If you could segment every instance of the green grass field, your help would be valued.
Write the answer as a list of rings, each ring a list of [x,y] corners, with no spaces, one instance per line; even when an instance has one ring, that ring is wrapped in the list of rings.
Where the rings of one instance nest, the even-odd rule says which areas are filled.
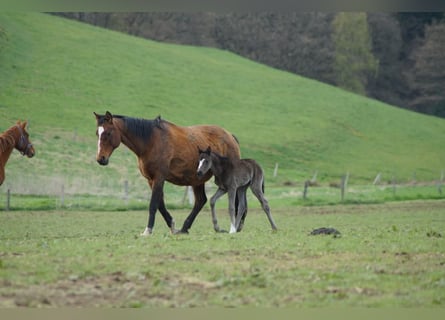
[[[445,305],[445,276],[444,215],[445,201],[419,201],[360,206],[306,207],[273,210],[273,214],[279,229],[277,233],[272,232],[265,215],[256,209],[249,211],[244,231],[235,235],[214,233],[208,210],[202,212],[187,236],[172,236],[159,215],[154,234],[147,238],[138,236],[145,226],[146,211],[113,212],[37,211],[20,211],[0,214],[0,307],[25,306],[30,307],[81,306],[146,307],[207,307],[212,306],[235,307],[245,306],[280,307],[413,307],[420,308],[441,307]],[[307,235],[310,231],[320,227],[334,227],[342,233],[341,237]],[[172,214],[178,223],[182,222],[189,210],[174,210]],[[227,214],[219,213],[220,225],[227,228],[229,224]]]
[[[268,306],[309,307],[445,307],[444,197],[438,190],[441,173],[445,168],[445,121],[441,119],[409,112],[314,81],[264,66],[221,50],[157,43],[40,13],[0,13],[0,130],[5,130],[19,119],[30,121],[29,131],[37,152],[34,158],[26,159],[14,151],[6,167],[6,179],[0,190],[0,209],[6,201],[7,189],[11,190],[11,212],[0,211],[0,307],[112,306],[117,307],[211,307]],[[172,236],[158,214],[154,235],[148,238],[139,237],[147,221],[149,191],[147,183],[137,170],[136,157],[124,146],[115,151],[108,167],[101,167],[95,162],[96,146],[94,111],[102,113],[106,110],[119,114],[147,118],[162,117],[181,125],[208,123],[225,127],[239,138],[243,157],[254,157],[264,168],[266,175],[266,191],[279,231],[273,234],[266,218],[249,191],[249,213],[244,231],[234,235],[213,233],[208,205],[199,215],[187,236]],[[187,203],[183,204],[184,188],[167,184],[165,188],[166,205],[180,226],[191,209]],[[342,234],[340,238],[307,235],[313,228],[336,227]],[[341,203],[339,189],[327,185],[339,182],[346,172],[351,173],[345,200]],[[316,171],[320,186],[309,189],[308,200],[302,200],[303,182],[313,176]],[[217,205],[220,226],[229,227],[225,197]],[[382,173],[382,184],[373,187],[372,182],[378,173]],[[128,181],[129,199],[124,199],[124,181]],[[272,176],[276,162],[279,166],[277,177]],[[390,184],[394,177],[397,181],[396,189]]]
[[[280,184],[286,181],[305,181],[317,171],[319,181],[327,184],[348,172],[355,177],[350,183],[370,183],[379,171],[386,181],[396,176],[399,181],[409,181],[415,172],[418,181],[437,180],[445,166],[444,120],[406,111],[311,80],[264,66],[221,50],[158,43],[39,13],[1,13],[0,26],[6,36],[1,38],[0,65],[0,129],[5,130],[18,119],[29,119],[31,137],[38,155],[29,161],[15,152],[8,163],[6,186],[25,194],[51,194],[63,184],[67,192],[102,195],[108,188],[113,197],[125,179],[137,186],[147,185],[138,172],[134,155],[123,147],[116,151],[108,168],[100,168],[95,161],[96,145],[94,112],[109,110],[114,113],[149,118],[159,116],[182,125],[205,123],[221,125],[239,137],[243,157],[253,157],[265,168],[268,181]],[[275,163],[279,163],[278,175],[274,182],[271,177]]]

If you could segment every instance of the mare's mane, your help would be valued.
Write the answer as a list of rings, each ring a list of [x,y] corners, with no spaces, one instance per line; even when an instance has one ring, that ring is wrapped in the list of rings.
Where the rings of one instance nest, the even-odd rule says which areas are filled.
[[[0,134],[0,151],[3,152],[10,146],[14,146],[15,145],[15,141],[13,136],[12,135],[12,129],[14,128],[10,128],[2,134]]]
[[[162,123],[163,125],[164,121],[159,116],[153,120],[144,119],[140,118],[136,118],[118,115],[113,115],[113,118],[117,118],[122,120],[125,126],[129,132],[145,141],[149,140],[155,127],[163,129]]]

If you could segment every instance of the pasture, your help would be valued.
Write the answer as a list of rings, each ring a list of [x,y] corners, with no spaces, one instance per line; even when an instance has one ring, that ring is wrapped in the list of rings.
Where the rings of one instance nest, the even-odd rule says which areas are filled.
[[[244,231],[236,234],[222,234],[213,232],[208,205],[198,216],[189,235],[171,235],[160,215],[152,237],[139,237],[146,223],[147,211],[13,211],[0,213],[0,307],[32,307],[86,306],[119,307],[207,307],[211,306],[234,307],[246,306],[313,307],[351,306],[360,307],[443,307],[445,303],[445,247],[444,242],[445,200],[430,201],[411,201],[370,205],[324,206],[281,208],[272,211],[280,231],[272,233],[265,214],[257,208],[249,210]],[[325,226],[339,229],[341,237],[307,235],[312,229]],[[226,210],[218,210],[221,227],[228,228],[229,222]],[[177,222],[181,223],[190,210],[171,210]]]
[[[443,307],[445,303],[445,247],[444,243],[445,199],[439,187],[443,183],[444,157],[444,120],[409,112],[308,79],[267,67],[221,50],[157,43],[40,13],[1,13],[0,27],[4,35],[0,53],[0,112],[2,129],[19,119],[28,120],[30,137],[36,148],[36,157],[23,160],[17,151],[11,155],[4,184],[0,190],[1,204],[5,201],[8,188],[12,193],[10,211],[0,211],[0,307],[57,307],[61,306],[142,307],[238,307],[242,306],[289,307]],[[240,141],[242,156],[254,158],[262,165],[266,176],[266,194],[279,232],[272,232],[266,217],[248,191],[249,211],[244,230],[237,234],[220,234],[213,231],[208,204],[195,221],[188,235],[172,235],[158,212],[153,236],[139,237],[147,223],[149,188],[137,168],[135,156],[123,146],[115,152],[107,168],[100,167],[95,160],[97,144],[93,111],[102,113],[106,110],[119,114],[151,119],[161,114],[163,118],[182,125],[217,124],[236,134]],[[184,188],[165,184],[166,205],[180,227],[191,207],[184,201]],[[327,187],[332,182],[337,183],[346,172],[351,174],[345,201],[341,203],[339,189]],[[216,204],[220,226],[228,230],[227,202],[225,197]],[[342,233],[341,237],[307,235],[318,227],[334,227]],[[303,182],[313,176],[317,171],[320,187],[309,189],[307,200],[302,200]],[[380,171],[383,182],[377,186],[370,185]],[[271,174],[278,162],[278,176]]]

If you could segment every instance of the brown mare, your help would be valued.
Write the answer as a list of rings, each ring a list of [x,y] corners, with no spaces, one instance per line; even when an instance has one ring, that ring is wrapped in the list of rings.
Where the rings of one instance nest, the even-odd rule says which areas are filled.
[[[185,127],[176,125],[158,117],[152,120],[141,119],[124,116],[113,115],[107,111],[105,115],[99,115],[95,113],[97,124],[98,147],[96,160],[101,165],[107,165],[112,152],[119,146],[121,142],[136,154],[140,172],[147,179],[152,192],[149,207],[148,223],[142,235],[148,235],[152,233],[154,225],[156,211],[159,210],[172,233],[187,233],[197,215],[207,201],[204,186],[205,182],[211,178],[211,171],[201,179],[196,176],[196,164],[198,160],[197,148],[205,148],[209,145],[218,152],[232,159],[240,159],[240,151],[238,142],[233,135],[221,127],[210,125],[200,125]],[[185,220],[181,230],[176,232],[173,219],[165,206],[163,189],[165,181],[184,186],[192,186],[195,198],[194,208]]]
[[[34,156],[35,152],[33,146],[29,140],[29,135],[25,129],[27,123],[26,121],[22,123],[18,120],[17,124],[11,127],[0,135],[0,184],[1,186],[5,178],[5,167],[8,160],[14,148],[16,149],[24,155],[28,156],[30,158]]]

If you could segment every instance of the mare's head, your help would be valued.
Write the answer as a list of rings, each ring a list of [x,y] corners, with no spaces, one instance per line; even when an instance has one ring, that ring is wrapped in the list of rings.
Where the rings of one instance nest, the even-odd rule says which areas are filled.
[[[115,125],[113,121],[113,117],[111,113],[107,111],[105,115],[99,115],[94,112],[97,122],[97,127],[96,134],[98,137],[98,146],[96,160],[101,165],[107,165],[109,161],[109,158],[114,150],[120,145],[121,140],[121,136],[119,130]]]
[[[35,155],[35,151],[33,146],[29,139],[29,135],[27,131],[26,132],[27,121],[26,121],[22,123],[18,120],[16,127],[18,132],[20,136],[19,137],[16,141],[15,147],[21,154],[30,158],[34,156]]]
[[[198,146],[199,159],[197,171],[197,175],[200,179],[201,178],[210,170],[211,170],[213,163],[212,159],[212,155],[210,146],[205,150],[201,150]]]

